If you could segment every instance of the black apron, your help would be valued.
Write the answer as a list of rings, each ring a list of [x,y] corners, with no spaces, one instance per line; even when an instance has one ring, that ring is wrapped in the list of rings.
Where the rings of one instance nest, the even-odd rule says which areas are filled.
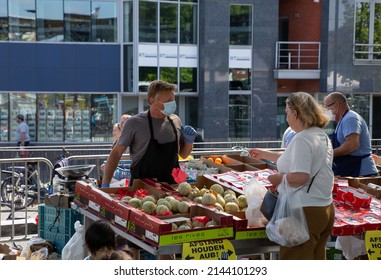
[[[177,184],[171,174],[173,169],[179,167],[178,158],[178,140],[176,128],[172,120],[167,116],[175,134],[175,141],[167,143],[161,144],[154,138],[154,135],[152,123],[152,120],[149,109],[148,112],[148,118],[150,130],[150,134],[151,138],[147,149],[144,155],[137,165],[131,168],[131,173],[130,186],[132,185],[133,179],[150,178],[156,178],[160,182],[166,182],[170,184]]]
[[[358,177],[360,176],[361,164],[363,159],[369,157],[371,154],[367,154],[361,156],[347,155],[336,157],[334,157],[333,162],[332,169],[335,176],[340,176],[344,177],[347,176]],[[333,148],[334,149],[341,145],[338,140],[336,131],[339,129],[341,123],[341,119],[334,133],[330,134],[329,136],[331,140]],[[344,117],[348,111],[342,116]]]

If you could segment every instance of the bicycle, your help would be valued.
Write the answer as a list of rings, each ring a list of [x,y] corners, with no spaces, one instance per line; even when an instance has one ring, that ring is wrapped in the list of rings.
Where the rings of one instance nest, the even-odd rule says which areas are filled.
[[[7,170],[2,170],[2,172],[10,175],[6,177],[1,185],[0,191],[1,199],[2,200],[1,204],[15,210],[20,210],[32,205],[35,204],[36,200],[39,202],[44,200],[46,194],[48,194],[48,188],[41,181],[37,169],[35,169],[33,163],[28,163],[26,167],[24,166],[16,166],[8,167]]]

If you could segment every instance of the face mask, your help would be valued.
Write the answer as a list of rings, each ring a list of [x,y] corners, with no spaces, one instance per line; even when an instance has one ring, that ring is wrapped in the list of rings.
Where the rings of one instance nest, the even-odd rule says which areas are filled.
[[[163,103],[164,105],[164,109],[160,111],[163,113],[163,114],[168,116],[172,114],[176,111],[176,101],[170,101],[172,102]]]
[[[325,113],[327,117],[328,117],[330,121],[335,121],[335,116],[332,112],[331,110],[326,110]]]

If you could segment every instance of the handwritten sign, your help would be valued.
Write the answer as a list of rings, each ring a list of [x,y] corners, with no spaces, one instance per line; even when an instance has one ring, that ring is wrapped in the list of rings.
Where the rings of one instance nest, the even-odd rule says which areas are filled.
[[[365,244],[367,253],[369,260],[381,260],[381,231],[377,230],[373,231],[367,231],[365,234]]]
[[[184,260],[236,260],[237,258],[234,247],[229,240],[223,239],[225,240],[214,240],[199,242],[192,242],[183,244],[183,249],[182,256]]]

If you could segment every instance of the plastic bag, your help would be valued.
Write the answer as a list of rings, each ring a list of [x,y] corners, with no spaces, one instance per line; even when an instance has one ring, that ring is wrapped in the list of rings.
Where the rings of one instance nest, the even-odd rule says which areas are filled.
[[[281,183],[278,187],[279,197],[273,215],[266,227],[266,232],[269,239],[274,242],[282,246],[289,247],[293,247],[301,244],[310,239],[308,227],[307,223],[301,203],[300,194],[297,189],[289,187],[285,176],[284,175]]]
[[[83,260],[84,258],[84,239],[85,229],[83,225],[78,221],[76,221],[74,225],[75,231],[74,235],[72,236],[65,246],[62,251],[62,260]]]
[[[261,205],[264,197],[267,191],[266,187],[260,184],[257,179],[254,177],[250,180],[249,184],[244,187],[244,193],[246,197],[247,205],[248,205],[245,211],[246,218],[248,221],[248,226],[259,227],[263,227],[267,221],[264,217],[260,210]]]
[[[46,259],[48,256],[48,254],[53,252],[53,247],[52,243],[40,237],[36,236],[34,236],[27,242],[25,248],[24,246],[20,254],[21,257],[28,259],[33,255],[35,260],[38,257],[42,259]],[[46,249],[41,249],[44,248]]]

